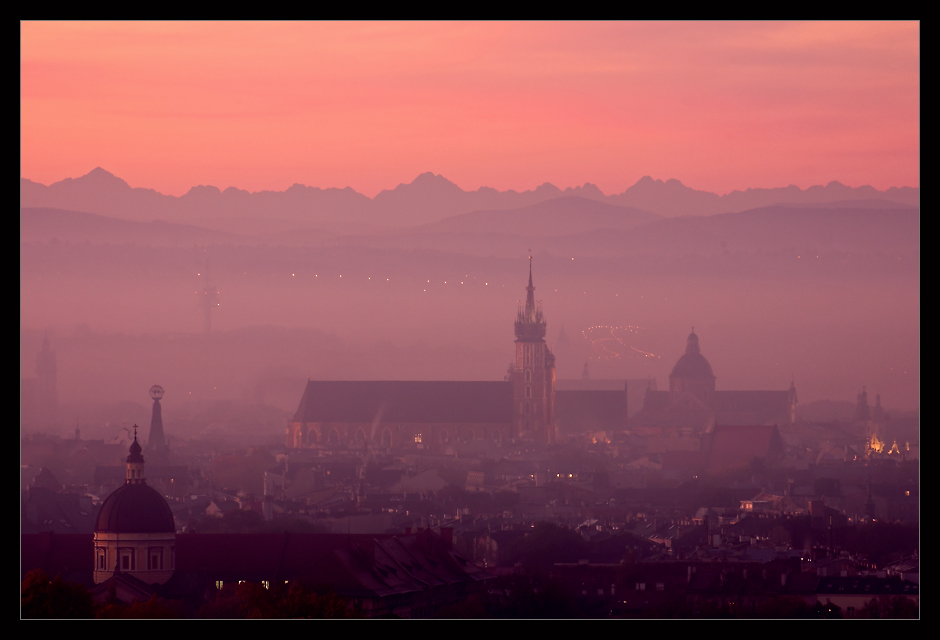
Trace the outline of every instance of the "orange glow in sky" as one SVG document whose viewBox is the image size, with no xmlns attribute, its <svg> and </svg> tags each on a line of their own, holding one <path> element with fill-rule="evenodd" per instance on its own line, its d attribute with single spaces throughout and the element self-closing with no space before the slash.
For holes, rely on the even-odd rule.
<svg viewBox="0 0 940 640">
<path fill-rule="evenodd" d="M 137 186 L 179 196 L 197 184 L 258 190 L 283 190 L 295 183 L 321 187 L 351 187 L 370 196 L 432 170 L 465 188 L 531 189 L 546 181 L 563 188 L 593 181 L 606 193 L 621 192 L 642 177 L 675 178 L 694 188 L 722 193 L 750 187 L 807 186 L 838 180 L 850 186 L 919 186 L 919 24 L 915 22 L 731 23 L 255 23 L 21 22 L 21 176 L 44 184 L 85 174 L 98 165 Z"/>
</svg>

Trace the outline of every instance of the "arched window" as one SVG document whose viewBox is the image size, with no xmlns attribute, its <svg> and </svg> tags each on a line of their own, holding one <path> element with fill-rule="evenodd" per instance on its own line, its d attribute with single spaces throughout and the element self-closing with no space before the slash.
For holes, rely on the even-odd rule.
<svg viewBox="0 0 940 640">
<path fill-rule="evenodd" d="M 528 368 L 525 372 L 525 380 L 526 382 L 530 382 L 531 380 L 531 370 L 528 370 Z"/>
<path fill-rule="evenodd" d="M 525 396 L 526 398 L 530 398 L 531 396 L 531 388 L 530 386 L 526 386 L 525 389 Z"/>
</svg>

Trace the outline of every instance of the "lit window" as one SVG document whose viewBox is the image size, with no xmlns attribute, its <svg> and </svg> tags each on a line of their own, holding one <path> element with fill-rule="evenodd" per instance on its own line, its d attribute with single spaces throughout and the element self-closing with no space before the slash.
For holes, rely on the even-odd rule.
<svg viewBox="0 0 940 640">
<path fill-rule="evenodd" d="M 262 581 L 262 584 L 265 589 L 269 589 L 270 587 L 270 582 L 266 580 Z"/>
</svg>

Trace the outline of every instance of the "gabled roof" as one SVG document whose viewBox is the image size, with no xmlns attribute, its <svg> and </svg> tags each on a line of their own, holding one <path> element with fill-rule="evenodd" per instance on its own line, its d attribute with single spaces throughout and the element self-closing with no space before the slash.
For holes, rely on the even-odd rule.
<svg viewBox="0 0 940 640">
<path fill-rule="evenodd" d="M 110 597 L 112 589 L 116 598 L 120 601 L 129 604 L 135 601 L 146 601 L 159 591 L 159 586 L 149 584 L 127 573 L 118 573 L 93 587 L 91 591 L 91 597 L 98 602 L 106 602 Z"/>
<path fill-rule="evenodd" d="M 305 391 L 292 421 L 318 423 L 326 422 L 345 423 L 447 423 L 506 424 L 512 420 L 512 381 L 308 381 Z"/>
</svg>

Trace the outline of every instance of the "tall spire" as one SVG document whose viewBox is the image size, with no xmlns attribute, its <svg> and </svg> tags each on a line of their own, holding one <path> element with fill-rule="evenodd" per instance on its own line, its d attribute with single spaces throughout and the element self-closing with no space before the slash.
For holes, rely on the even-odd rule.
<svg viewBox="0 0 940 640">
<path fill-rule="evenodd" d="M 525 304 L 520 303 L 515 328 L 516 338 L 528 341 L 544 341 L 546 327 L 544 318 L 534 296 L 535 287 L 533 283 L 532 268 L 532 256 L 529 255 L 529 278 L 526 288 L 527 292 Z"/>
<path fill-rule="evenodd" d="M 529 275 L 528 284 L 526 288 L 527 292 L 525 310 L 525 321 L 529 323 L 536 323 L 536 306 L 534 296 L 534 292 L 535 288 L 533 284 L 532 269 L 532 257 L 530 254 L 529 259 Z"/>
</svg>

